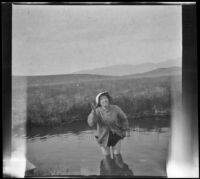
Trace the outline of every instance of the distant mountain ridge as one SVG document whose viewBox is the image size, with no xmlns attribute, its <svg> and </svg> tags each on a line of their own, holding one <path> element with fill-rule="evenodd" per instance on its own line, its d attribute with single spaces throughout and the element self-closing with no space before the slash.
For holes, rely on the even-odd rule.
<svg viewBox="0 0 200 179">
<path fill-rule="evenodd" d="M 180 67 L 181 65 L 181 60 L 180 58 L 176 58 L 178 59 L 164 61 L 159 63 L 145 63 L 137 65 L 126 64 L 109 66 L 107 67 L 99 68 L 88 70 L 79 71 L 72 73 L 75 74 L 93 74 L 104 75 L 119 76 L 130 75 L 140 73 L 142 73 L 157 69 L 158 68 L 167 68 L 176 66 Z"/>
<path fill-rule="evenodd" d="M 33 86 L 55 85 L 66 84 L 77 83 L 89 81 L 108 80 L 116 80 L 127 79 L 138 78 L 155 77 L 168 76 L 177 75 L 181 75 L 181 67 L 171 67 L 169 68 L 160 68 L 143 73 L 139 73 L 130 75 L 118 76 L 99 75 L 87 74 L 73 74 L 59 75 L 39 76 L 26 76 L 28 77 L 14 76 L 12 78 L 12 83 L 13 87 Z"/>
<path fill-rule="evenodd" d="M 181 75 L 182 74 L 182 70 L 181 67 L 178 67 L 174 66 L 176 67 L 164 68 L 160 68 L 150 71 L 144 73 L 140 73 L 131 75 L 127 75 L 121 77 L 123 78 L 137 78 L 150 77 L 165 76 L 177 75 Z"/>
</svg>

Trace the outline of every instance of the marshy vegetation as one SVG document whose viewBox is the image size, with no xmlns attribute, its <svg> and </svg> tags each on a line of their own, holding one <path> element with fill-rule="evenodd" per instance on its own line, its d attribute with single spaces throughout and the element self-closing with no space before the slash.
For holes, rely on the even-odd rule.
<svg viewBox="0 0 200 179">
<path fill-rule="evenodd" d="M 126 113 L 130 119 L 148 117 L 157 115 L 162 116 L 170 115 L 171 105 L 171 86 L 176 83 L 181 84 L 181 79 L 180 74 L 176 76 L 167 76 L 148 78 L 126 79 L 106 79 L 98 80 L 76 81 L 73 83 L 49 84 L 34 86 L 28 86 L 26 90 L 27 95 L 26 98 L 27 107 L 26 105 L 27 126 L 33 126 L 38 125 L 42 126 L 53 125 L 58 125 L 66 123 L 72 123 L 75 121 L 86 121 L 87 117 L 91 110 L 90 103 L 93 102 L 97 93 L 105 90 L 109 91 L 113 98 L 112 103 L 120 106 Z M 173 88 L 177 93 L 181 93 L 180 89 Z M 14 106 L 16 110 L 21 106 Z M 19 105 L 16 101 L 14 104 Z M 19 91 L 19 89 L 13 89 Z M 16 91 L 15 95 L 17 95 Z"/>
</svg>

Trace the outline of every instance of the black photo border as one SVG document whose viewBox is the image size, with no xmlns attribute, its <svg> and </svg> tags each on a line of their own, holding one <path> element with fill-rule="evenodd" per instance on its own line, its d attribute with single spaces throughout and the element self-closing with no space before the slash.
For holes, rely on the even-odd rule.
<svg viewBox="0 0 200 179">
<path fill-rule="evenodd" d="M 174 5 L 180 4 L 182 7 L 182 87 L 183 97 L 182 95 L 183 106 L 188 109 L 189 116 L 191 125 L 195 128 L 196 133 L 194 133 L 194 137 L 198 138 L 199 134 L 198 127 L 198 72 L 197 49 L 197 12 L 196 3 L 183 4 L 177 3 L 172 3 L 171 5 Z M 12 78 L 12 6 L 12 2 L 5 3 L 1 3 L 1 18 L 2 22 L 1 26 L 2 32 L 1 37 L 2 35 L 2 119 L 3 127 L 2 125 L 3 139 L 3 159 L 9 159 L 11 155 L 11 129 L 12 123 L 11 114 L 11 110 Z M 47 2 L 38 4 L 43 5 L 170 5 L 169 3 L 164 4 L 159 2 L 153 3 L 154 2 L 149 3 L 119 2 L 110 2 L 106 3 L 88 2 L 87 3 L 81 2 L 68 3 L 62 2 Z M 20 3 L 13 3 L 17 5 L 22 5 L 27 4 L 24 2 Z M 69 177 L 75 178 L 83 176 L 66 176 Z M 36 5 L 37 3 L 32 3 L 27 3 L 29 5 Z M 147 177 L 145 176 L 133 176 L 136 177 Z M 95 176 L 96 179 L 101 176 Z M 2 177 L 10 177 L 5 175 Z"/>
</svg>

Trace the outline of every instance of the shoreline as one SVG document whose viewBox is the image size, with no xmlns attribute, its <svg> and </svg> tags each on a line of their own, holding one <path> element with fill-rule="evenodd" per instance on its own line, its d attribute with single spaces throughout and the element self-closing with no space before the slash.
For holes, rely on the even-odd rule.
<svg viewBox="0 0 200 179">
<path fill-rule="evenodd" d="M 43 122 L 43 124 L 39 123 L 26 123 L 26 127 L 28 128 L 37 127 L 49 127 L 53 126 L 56 127 L 67 125 L 73 125 L 77 123 L 83 122 L 83 123 L 87 122 L 87 118 L 83 120 L 66 121 L 62 122 L 52 122 L 44 124 Z M 128 116 L 129 123 L 130 122 L 132 122 L 134 120 L 143 120 L 147 119 L 160 118 L 158 119 L 153 119 L 156 120 L 163 120 L 163 118 L 168 118 L 172 115 L 168 114 L 151 114 L 153 115 L 149 115 L 135 116 Z"/>
</svg>

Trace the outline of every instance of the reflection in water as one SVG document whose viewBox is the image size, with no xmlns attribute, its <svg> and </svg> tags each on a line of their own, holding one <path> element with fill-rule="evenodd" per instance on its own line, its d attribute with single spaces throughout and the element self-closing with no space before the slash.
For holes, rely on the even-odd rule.
<svg viewBox="0 0 200 179">
<path fill-rule="evenodd" d="M 91 129 L 87 124 L 86 122 L 81 121 L 79 122 L 75 122 L 71 124 L 66 124 L 59 126 L 51 126 L 39 127 L 41 126 L 33 127 L 27 127 L 27 137 L 28 139 L 38 137 L 43 137 L 47 135 L 49 136 L 53 136 L 62 135 L 68 133 L 72 133 L 76 135 L 78 135 L 82 132 L 84 131 L 91 130 Z"/>
<path fill-rule="evenodd" d="M 164 118 L 165 117 L 161 118 L 156 118 L 157 117 L 153 118 L 148 118 L 133 120 L 134 129 L 137 128 L 138 128 L 142 131 L 145 132 L 145 131 L 149 132 L 154 131 L 158 132 L 162 132 L 162 128 L 169 127 L 170 123 L 170 119 L 168 117 Z"/>
<path fill-rule="evenodd" d="M 103 158 L 100 163 L 100 175 L 109 175 L 126 176 L 133 176 L 133 173 L 131 169 L 129 169 L 129 166 L 125 163 L 124 162 L 122 158 L 121 154 L 116 154 L 118 155 L 114 155 L 114 159 L 113 159 L 108 155 Z"/>
</svg>

